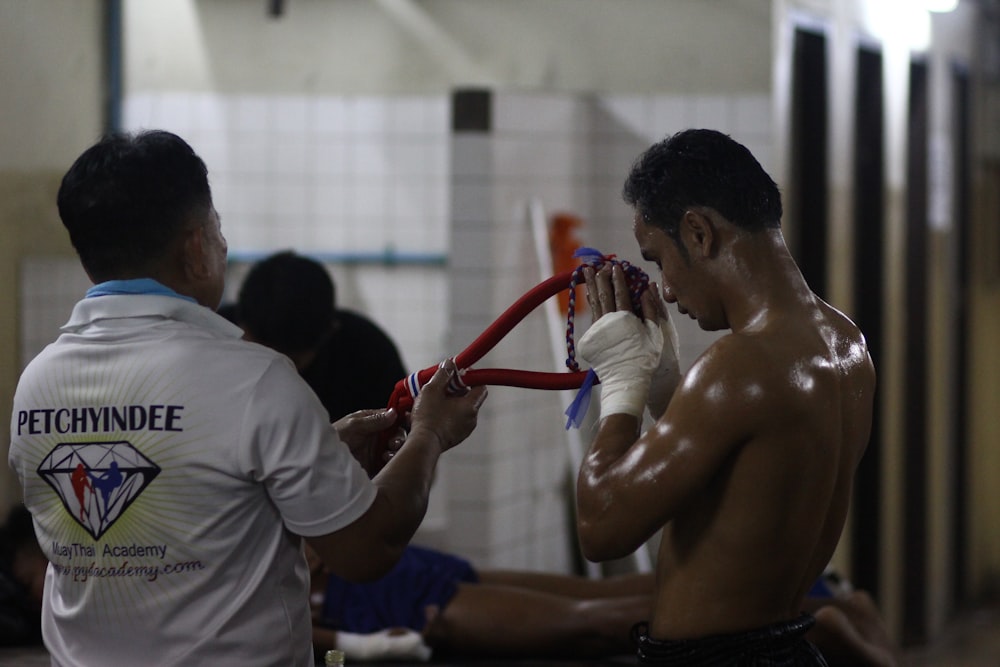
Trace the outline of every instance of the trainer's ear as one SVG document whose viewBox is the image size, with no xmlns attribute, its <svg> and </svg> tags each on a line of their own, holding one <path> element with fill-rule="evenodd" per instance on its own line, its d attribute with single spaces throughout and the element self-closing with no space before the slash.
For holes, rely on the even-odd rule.
<svg viewBox="0 0 1000 667">
<path fill-rule="evenodd" d="M 210 273 L 207 243 L 205 236 L 205 226 L 197 225 L 186 231 L 183 243 L 183 259 L 185 273 L 189 279 L 200 280 Z"/>
<path fill-rule="evenodd" d="M 713 221 L 704 211 L 696 209 L 689 209 L 683 215 L 680 222 L 680 236 L 688 248 L 691 255 L 698 257 L 709 257 L 714 254 L 718 238 L 718 231 Z"/>
</svg>

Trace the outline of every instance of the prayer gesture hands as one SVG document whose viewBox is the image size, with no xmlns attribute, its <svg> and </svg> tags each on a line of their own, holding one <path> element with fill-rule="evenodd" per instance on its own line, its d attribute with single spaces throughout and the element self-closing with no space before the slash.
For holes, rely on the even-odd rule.
<svg viewBox="0 0 1000 667">
<path fill-rule="evenodd" d="M 661 416 L 680 378 L 676 335 L 656 285 L 652 284 L 640 296 L 642 320 L 634 316 L 629 288 L 622 267 L 613 263 L 595 271 L 591 266 L 584 269 L 588 301 L 595 322 L 581 339 L 578 348 L 582 357 L 589 362 L 601 381 L 601 417 L 618 412 L 640 417 L 646 406 L 655 420 Z"/>
<path fill-rule="evenodd" d="M 632 304 L 630 292 L 625 273 L 620 264 L 609 263 L 597 270 L 590 266 L 584 267 L 583 272 L 585 280 L 589 308 L 595 320 L 608 313 L 619 311 L 632 311 Z M 645 290 L 639 299 L 644 321 L 658 322 L 660 318 L 667 318 L 666 311 L 661 299 L 657 297 L 658 289 L 655 284 L 650 284 L 649 289 Z"/>
</svg>

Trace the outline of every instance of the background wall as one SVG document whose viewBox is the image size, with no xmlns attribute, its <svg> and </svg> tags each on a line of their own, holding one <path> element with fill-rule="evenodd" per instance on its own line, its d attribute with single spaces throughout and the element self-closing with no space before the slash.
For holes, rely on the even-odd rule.
<svg viewBox="0 0 1000 667">
<path fill-rule="evenodd" d="M 738 2 L 723 17 L 697 2 L 638 2 L 624 13 L 604 2 L 289 2 L 281 18 L 270 18 L 258 7 L 223 1 L 161 3 L 133 0 L 125 3 L 125 127 L 167 127 L 187 137 L 208 163 L 233 258 L 249 260 L 269 250 L 290 247 L 330 260 L 345 304 L 365 311 L 394 334 L 409 365 L 420 369 L 462 349 L 541 274 L 533 257 L 513 252 L 530 235 L 521 214 L 528 199 L 539 198 L 545 210 L 567 210 L 584 218 L 583 240 L 627 255 L 632 246 L 628 213 L 620 203 L 620 178 L 641 148 L 665 134 L 696 123 L 745 130 L 746 140 L 765 162 L 770 154 L 767 39 L 741 49 L 738 61 L 717 43 L 709 48 L 690 26 L 713 24 L 713 40 L 732 44 L 750 23 L 766 31 L 771 16 L 764 2 Z M 468 447 L 445 463 L 431 512 L 419 539 L 462 551 L 480 565 L 566 570 L 574 548 L 567 521 L 567 450 L 558 410 L 545 409 L 549 398 L 498 389 L 492 401 L 496 424 L 484 424 Z M 460 85 L 500 90 L 493 98 L 498 125 L 489 150 L 487 174 L 465 167 L 469 145 L 451 136 L 451 90 Z M 685 351 L 692 359 L 711 338 L 686 323 Z M 530 323 L 510 337 L 506 350 L 533 350 Z M 487 233 L 473 239 L 464 227 L 474 202 Z M 517 367 L 555 366 L 547 351 L 540 361 L 517 354 L 506 363 Z M 548 98 L 527 102 L 505 91 L 547 90 Z M 582 100 L 595 91 L 607 91 L 602 105 Z M 506 251 L 477 263 L 491 245 Z M 629 67 L 641 60 L 677 66 Z M 532 506 L 533 525 L 517 521 Z M 635 51 L 620 48 L 626 40 L 641 46 Z M 524 470 L 543 471 L 533 483 Z M 672 95 L 648 95 L 648 91 L 673 90 Z"/>
<path fill-rule="evenodd" d="M 765 32 L 771 19 L 766 3 L 738 2 L 722 17 L 702 3 L 637 3 L 626 13 L 606 2 L 571 3 L 409 2 L 294 2 L 276 21 L 243 3 L 209 1 L 170 4 L 133 0 L 125 4 L 125 127 L 167 127 L 189 138 L 213 169 L 213 183 L 233 257 L 244 258 L 285 246 L 331 258 L 344 302 L 367 312 L 393 333 L 411 367 L 420 369 L 462 349 L 519 295 L 542 279 L 523 212 L 533 197 L 547 210 L 567 210 L 585 219 L 582 240 L 633 257 L 628 211 L 620 203 L 620 180 L 639 150 L 663 135 L 696 123 L 737 130 L 765 162 L 771 156 L 766 38 L 741 49 L 738 66 L 720 42 L 733 43 L 750 22 Z M 567 442 L 556 397 L 496 389 L 485 422 L 468 445 L 445 462 L 431 513 L 418 539 L 461 551 L 482 566 L 564 570 L 571 565 L 574 541 L 569 532 Z M 457 83 L 500 91 L 491 99 L 495 123 L 486 144 L 470 148 L 469 137 L 451 136 L 451 91 Z M 533 341 L 546 332 L 527 324 L 505 341 L 506 367 L 560 369 L 547 350 L 539 359 Z M 713 338 L 684 322 L 687 363 Z M 711 48 L 690 27 L 713 25 Z M 381 264 L 378 255 L 398 252 L 406 256 Z M 427 267 L 439 255 L 452 269 Z M 548 91 L 542 96 L 506 92 L 520 89 Z M 677 66 L 633 67 L 643 60 Z M 584 97 L 605 90 L 601 101 Z M 677 91 L 660 97 L 644 91 Z M 731 90 L 726 97 L 704 91 Z M 640 48 L 621 49 L 627 40 Z"/>
<path fill-rule="evenodd" d="M 277 20 L 267 19 L 265 4 L 234 0 L 124 0 L 131 36 L 126 39 L 126 87 L 131 93 L 166 90 L 315 94 L 379 94 L 446 93 L 456 86 L 498 86 L 563 92 L 660 91 L 707 93 L 765 90 L 770 86 L 770 3 L 765 0 L 667 0 L 630 0 L 624 3 L 599 0 L 504 0 L 286 0 L 284 14 Z M 750 30 L 761 39 L 746 39 Z"/>
<path fill-rule="evenodd" d="M 0 129 L 0 285 L 0 410 L 0 422 L 8 425 L 14 389 L 20 369 L 19 266 L 23 257 L 38 254 L 71 256 L 72 251 L 55 211 L 55 194 L 63 173 L 72 160 L 98 136 L 102 122 L 102 41 L 100 1 L 94 0 L 54 2 L 0 2 Z M 21 497 L 8 465 L 0 466 L 0 507 L 6 509 Z M 0 453 L 6 461 L 8 437 L 0 438 Z"/>
<path fill-rule="evenodd" d="M 997 426 L 995 378 L 1000 377 L 1000 303 L 996 187 L 999 161 L 997 48 L 977 40 L 971 26 L 988 27 L 998 14 L 970 9 L 901 29 L 914 3 L 819 0 L 635 0 L 611 3 L 600 0 L 286 0 L 281 17 L 268 16 L 266 3 L 235 0 L 124 0 L 124 121 L 129 127 L 158 126 L 181 132 L 206 159 L 234 259 L 229 291 L 233 292 L 249 260 L 286 246 L 317 254 L 331 265 L 344 304 L 368 312 L 395 336 L 410 367 L 421 368 L 459 350 L 539 276 L 526 210 L 532 200 L 548 213 L 566 210 L 584 218 L 581 240 L 636 261 L 627 216 L 617 191 L 628 164 L 642 148 L 669 132 L 693 125 L 718 127 L 749 145 L 788 193 L 790 34 L 796 25 L 810 24 L 828 34 L 831 84 L 829 276 L 833 304 L 852 312 L 852 165 L 853 60 L 859 43 L 879 44 L 885 51 L 887 154 L 887 343 L 901 349 L 907 335 L 900 310 L 905 182 L 903 134 L 909 58 L 915 53 L 929 61 L 935 82 L 952 65 L 974 66 L 972 282 L 966 295 L 954 279 L 959 245 L 949 202 L 959 195 L 947 186 L 935 190 L 942 216 L 931 231 L 929 314 L 933 331 L 930 409 L 932 502 L 939 508 L 953 502 L 955 489 L 939 472 L 948 467 L 955 419 L 968 422 L 969 534 L 966 593 L 973 597 L 1000 590 L 1000 534 L 996 514 Z M 79 0 L 0 0 L 0 105 L 6 122 L 0 130 L 0 268 L 6 288 L 0 297 L 0 418 L 7 419 L 20 365 L 51 338 L 85 285 L 53 207 L 58 180 L 74 157 L 94 140 L 103 125 L 104 2 Z M 576 565 L 566 497 L 570 444 L 561 428 L 561 397 L 496 388 L 475 438 L 446 460 L 422 539 L 465 552 L 480 564 L 563 570 Z M 896 632 L 901 624 L 905 455 L 902 357 L 892 352 L 879 376 L 885 395 L 884 495 L 878 508 L 887 529 L 879 553 L 888 574 L 877 593 Z M 970 403 L 967 415 L 956 415 L 947 397 L 958 342 L 946 324 L 964 296 L 970 312 Z M 537 343 L 549 334 L 545 321 L 531 320 L 487 361 L 517 368 L 555 363 L 552 354 Z M 474 134 L 453 131 L 452 103 L 455 89 L 487 91 L 492 121 Z M 930 553 L 932 630 L 939 627 L 957 594 L 946 580 L 950 555 L 935 545 Z M 685 366 L 713 338 L 680 321 Z M 936 513 L 927 523 L 930 545 L 948 542 L 948 514 Z M 5 466 L 0 471 L 0 506 L 15 503 L 19 493 Z M 933 129 L 943 146 L 953 132 L 938 100 Z M 788 219 L 785 228 L 793 242 L 806 220 Z M 936 150 L 935 163 L 956 158 L 945 150 Z M 850 573 L 842 548 L 837 565 Z M 939 81 L 935 96 L 951 94 Z"/>
</svg>

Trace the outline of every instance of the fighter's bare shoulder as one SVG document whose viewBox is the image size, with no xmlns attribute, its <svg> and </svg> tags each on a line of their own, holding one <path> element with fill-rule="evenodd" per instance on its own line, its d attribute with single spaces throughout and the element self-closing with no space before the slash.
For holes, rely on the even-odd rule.
<svg viewBox="0 0 1000 667">
<path fill-rule="evenodd" d="M 777 380 L 778 374 L 788 371 L 785 367 L 791 360 L 784 350 L 774 344 L 770 337 L 730 333 L 717 340 L 699 356 L 685 375 L 683 387 L 704 394 L 705 400 L 718 400 L 726 402 L 737 400 L 759 399 L 763 383 L 769 384 Z"/>
<path fill-rule="evenodd" d="M 686 422 L 685 415 L 694 417 L 700 424 L 687 423 L 691 427 L 705 430 L 708 419 L 712 430 L 721 429 L 728 431 L 722 441 L 734 442 L 753 436 L 758 428 L 779 410 L 786 419 L 800 407 L 807 409 L 808 398 L 798 391 L 804 384 L 796 381 L 795 374 L 808 370 L 795 353 L 783 347 L 770 336 L 727 334 L 712 345 L 693 363 L 675 394 L 666 416 Z"/>
</svg>

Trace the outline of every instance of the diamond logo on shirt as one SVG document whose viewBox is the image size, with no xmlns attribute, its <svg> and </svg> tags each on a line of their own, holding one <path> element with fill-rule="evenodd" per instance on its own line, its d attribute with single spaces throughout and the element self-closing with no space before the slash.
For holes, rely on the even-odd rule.
<svg viewBox="0 0 1000 667">
<path fill-rule="evenodd" d="M 159 473 L 161 469 L 126 441 L 111 442 L 59 443 L 42 461 L 37 471 L 59 495 L 66 510 L 97 541 L 138 497 Z"/>
</svg>

